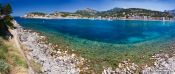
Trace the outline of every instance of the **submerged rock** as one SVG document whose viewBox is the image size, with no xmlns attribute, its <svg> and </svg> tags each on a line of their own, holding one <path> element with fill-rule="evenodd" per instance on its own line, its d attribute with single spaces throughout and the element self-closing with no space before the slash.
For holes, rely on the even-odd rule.
<svg viewBox="0 0 175 74">
<path fill-rule="evenodd" d="M 103 72 L 101 73 L 103 74 L 135 74 L 136 72 L 135 71 L 137 70 L 138 66 L 136 64 L 132 63 L 129 61 L 124 61 L 120 63 L 119 62 L 118 68 L 117 68 L 114 70 L 113 71 L 111 67 L 110 67 L 106 69 L 105 68 Z"/>
</svg>

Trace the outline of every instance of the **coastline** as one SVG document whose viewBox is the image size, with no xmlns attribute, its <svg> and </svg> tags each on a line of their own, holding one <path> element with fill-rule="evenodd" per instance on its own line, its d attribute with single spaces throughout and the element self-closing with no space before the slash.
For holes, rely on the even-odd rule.
<svg viewBox="0 0 175 74">
<path fill-rule="evenodd" d="M 17 25 L 18 25 L 16 31 L 18 37 L 18 41 L 23 50 L 26 57 L 29 61 L 30 65 L 32 63 L 30 60 L 39 64 L 40 64 L 41 67 L 39 68 L 42 70 L 38 71 L 42 73 L 54 74 L 58 73 L 65 74 L 69 73 L 72 74 L 78 74 L 81 72 L 86 69 L 83 69 L 77 68 L 76 64 L 77 65 L 82 65 L 83 67 L 84 58 L 78 57 L 76 57 L 76 54 L 67 54 L 65 50 L 65 52 L 61 52 L 60 49 L 54 49 L 56 45 L 52 45 L 52 43 L 47 43 L 47 39 L 46 37 L 41 35 L 38 33 L 31 30 L 24 30 L 24 29 L 20 27 L 20 25 L 16 23 L 13 23 Z M 154 65 L 153 66 L 149 66 L 145 65 L 141 71 L 142 74 L 157 73 L 161 73 L 165 71 L 163 70 L 166 70 L 165 73 L 170 72 L 174 73 L 175 71 L 174 66 L 175 68 L 175 57 L 171 57 L 167 54 L 161 53 L 163 54 L 155 54 L 155 55 L 151 57 L 151 59 L 155 59 Z M 107 68 L 104 68 L 104 70 L 102 73 L 102 74 L 119 73 L 135 73 L 135 72 L 138 68 L 139 67 L 135 64 L 129 61 L 124 61 L 120 63 L 119 64 L 114 71 L 111 67 Z M 54 56 L 52 55 L 51 54 L 51 53 L 55 55 Z"/>
<path fill-rule="evenodd" d="M 141 71 L 137 72 L 134 71 L 137 71 L 138 67 L 137 65 L 129 61 L 124 61 L 120 63 L 119 63 L 118 67 L 114 70 L 110 67 L 109 67 L 105 69 L 104 70 L 102 73 L 103 74 L 136 74 L 134 73 L 139 74 L 174 74 L 175 72 L 175 67 L 174 69 L 175 65 L 175 56 L 171 56 L 168 54 L 163 53 L 160 53 L 156 54 L 149 59 L 153 59 L 155 60 L 154 65 L 150 66 L 146 65 L 142 67 Z"/>
<path fill-rule="evenodd" d="M 14 30 L 10 30 L 10 31 L 12 34 L 14 38 L 13 40 L 14 40 L 15 45 L 18 49 L 20 53 L 21 53 L 25 60 L 28 66 L 28 72 L 26 73 L 30 74 L 34 74 L 35 73 L 31 67 L 29 63 L 27 58 L 26 57 L 26 56 L 23 51 L 21 47 L 21 45 L 18 38 L 17 31 L 15 28 Z M 12 21 L 13 24 L 17 27 L 19 27 L 19 23 L 18 25 L 16 21 Z"/>
<path fill-rule="evenodd" d="M 73 19 L 77 20 L 81 19 L 90 20 L 100 20 L 113 21 L 118 20 L 131 21 L 133 20 L 138 21 L 158 21 L 167 22 L 165 21 L 175 22 L 175 20 L 157 20 L 143 19 L 116 19 L 104 18 L 105 19 L 97 18 L 70 18 L 66 17 L 66 18 L 63 17 L 59 18 L 61 17 L 55 18 L 51 18 L 53 17 L 49 18 L 51 17 L 21 17 L 19 18 L 32 19 L 71 19 L 69 20 Z"/>
<path fill-rule="evenodd" d="M 22 50 L 23 54 L 25 54 L 26 59 L 28 60 L 28 64 L 30 65 L 34 72 L 35 73 L 53 74 L 61 73 L 62 74 L 78 74 L 83 70 L 78 67 L 79 66 L 83 65 L 84 59 L 85 58 L 79 57 L 78 57 L 74 54 L 68 54 L 65 50 L 65 52 L 60 51 L 60 49 L 55 49 L 56 45 L 50 44 L 52 43 L 47 43 L 46 37 L 45 36 L 41 36 L 39 33 L 29 30 L 25 30 L 22 28 L 20 26 L 17 22 L 13 22 L 16 27 L 17 25 L 17 29 L 13 32 L 16 32 L 15 37 L 16 35 L 18 39 L 17 40 Z M 56 55 L 51 55 L 51 54 L 55 54 Z"/>
</svg>

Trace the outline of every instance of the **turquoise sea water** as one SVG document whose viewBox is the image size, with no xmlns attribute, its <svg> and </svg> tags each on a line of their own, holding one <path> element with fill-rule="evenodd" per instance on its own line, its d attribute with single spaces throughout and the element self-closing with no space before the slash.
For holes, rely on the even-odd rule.
<svg viewBox="0 0 175 74">
<path fill-rule="evenodd" d="M 50 41 L 59 45 L 61 49 L 71 50 L 75 51 L 83 57 L 88 59 L 91 60 L 92 66 L 96 69 L 100 68 L 102 64 L 104 66 L 118 65 L 115 63 L 125 60 L 129 58 L 130 59 L 134 62 L 143 63 L 147 62 L 149 57 L 151 54 L 159 52 L 161 50 L 168 50 L 170 49 L 166 46 L 171 45 L 171 44 L 174 39 L 175 35 L 175 22 L 171 21 L 150 21 L 128 20 L 116 20 L 112 21 L 102 20 L 95 20 L 75 19 L 28 19 L 16 17 L 15 20 L 23 27 L 27 29 L 31 29 L 40 32 L 45 35 L 48 36 L 49 40 Z M 141 57 L 146 57 L 141 59 L 140 60 Z"/>
<path fill-rule="evenodd" d="M 162 35 L 162 34 L 166 34 L 166 32 L 174 28 L 175 28 L 174 24 L 175 24 L 174 22 L 169 22 L 151 21 L 118 21 L 114 21 L 96 20 L 80 20 L 82 19 L 76 20 L 63 19 L 59 20 L 53 19 L 52 20 L 36 19 L 17 19 L 18 22 L 23 26 L 27 28 L 36 28 L 40 29 L 40 28 L 44 29 L 48 29 L 54 31 L 54 32 L 58 32 L 72 36 L 76 36 L 76 37 L 94 41 L 96 41 L 108 43 L 123 44 L 136 43 L 145 41 L 153 39 L 158 37 Z"/>
</svg>

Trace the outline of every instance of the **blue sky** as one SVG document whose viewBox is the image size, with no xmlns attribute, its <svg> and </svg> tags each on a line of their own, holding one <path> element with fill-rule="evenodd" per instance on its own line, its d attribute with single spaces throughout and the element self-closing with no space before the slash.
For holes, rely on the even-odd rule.
<svg viewBox="0 0 175 74">
<path fill-rule="evenodd" d="M 13 14 L 11 15 L 17 16 L 21 16 L 29 12 L 38 11 L 42 12 L 49 13 L 56 11 L 66 11 L 73 12 L 79 9 L 91 8 L 97 10 L 102 11 L 114 8 L 114 7 L 131 8 L 144 8 L 154 10 L 159 10 L 161 11 L 175 9 L 175 0 L 0 0 L 0 3 L 10 3 L 12 5 L 13 9 Z"/>
</svg>

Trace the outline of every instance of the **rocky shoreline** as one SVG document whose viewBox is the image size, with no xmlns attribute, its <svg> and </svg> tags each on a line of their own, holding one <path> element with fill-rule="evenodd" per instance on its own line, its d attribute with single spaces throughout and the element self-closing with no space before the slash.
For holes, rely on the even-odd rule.
<svg viewBox="0 0 175 74">
<path fill-rule="evenodd" d="M 39 33 L 29 30 L 25 30 L 19 26 L 20 25 L 15 22 L 13 23 L 18 26 L 16 30 L 17 35 L 19 40 L 18 40 L 21 46 L 22 50 L 24 53 L 26 57 L 30 63 L 31 64 L 36 63 L 32 66 L 38 68 L 34 68 L 39 70 L 34 70 L 34 73 L 31 74 L 33 74 L 37 73 L 46 74 L 78 74 L 83 70 L 78 67 L 77 66 L 83 65 L 84 59 L 85 58 L 79 57 L 78 57 L 74 54 L 67 54 L 67 52 L 61 52 L 60 49 L 55 49 L 55 45 L 46 42 L 46 37 L 44 36 L 39 35 Z M 56 55 L 51 55 L 51 53 L 56 53 Z M 39 68 L 41 69 L 38 69 Z"/>
<path fill-rule="evenodd" d="M 158 53 L 160 54 L 156 54 L 153 56 L 151 57 L 156 60 L 154 63 L 154 65 L 150 67 L 145 66 L 144 70 L 142 70 L 142 73 L 145 74 L 154 74 L 152 73 L 157 74 L 174 74 L 175 72 L 175 57 L 174 56 L 172 57 L 171 58 L 169 54 L 162 53 Z"/>
<path fill-rule="evenodd" d="M 155 61 L 153 66 L 150 66 L 146 65 L 142 68 L 140 72 L 136 72 L 136 71 L 139 67 L 139 66 L 135 64 L 130 62 L 131 61 L 123 61 L 121 64 L 120 62 L 118 66 L 115 70 L 111 70 L 113 69 L 109 67 L 110 68 L 103 69 L 105 70 L 101 73 L 104 74 L 174 74 L 175 72 L 175 56 L 171 56 L 171 58 L 169 54 L 161 53 L 157 53 L 159 54 L 156 54 L 149 59 L 154 59 Z"/>
<path fill-rule="evenodd" d="M 67 51 L 62 52 L 61 49 L 55 47 L 57 47 L 58 46 L 47 42 L 47 38 L 44 36 L 40 35 L 40 33 L 35 32 L 31 30 L 25 30 L 16 22 L 12 22 L 16 25 L 17 25 L 16 33 L 17 33 L 18 40 L 24 53 L 30 64 L 31 64 L 34 62 L 39 65 L 31 65 L 32 66 L 37 67 L 37 69 L 39 70 L 32 70 L 35 72 L 31 72 L 28 74 L 39 74 L 37 73 L 46 74 L 78 74 L 82 73 L 87 70 L 88 70 L 88 67 L 83 67 L 85 61 L 87 61 L 83 58 L 78 56 L 75 55 L 77 54 L 68 54 Z M 154 54 L 150 59 L 156 60 L 155 61 L 153 66 L 146 66 L 148 65 L 143 66 L 141 71 L 139 72 L 135 72 L 140 68 L 137 64 L 130 62 L 130 60 L 119 63 L 117 68 L 115 70 L 109 67 L 110 68 L 107 68 L 105 67 L 102 73 L 103 74 L 133 74 L 137 73 L 146 74 L 171 74 L 175 73 L 175 57 L 168 54 L 162 53 L 157 53 L 159 54 Z M 32 68 L 32 69 L 36 69 L 36 68 Z M 173 50 L 174 46 L 172 49 Z M 38 67 L 36 66 L 40 66 Z"/>
</svg>

